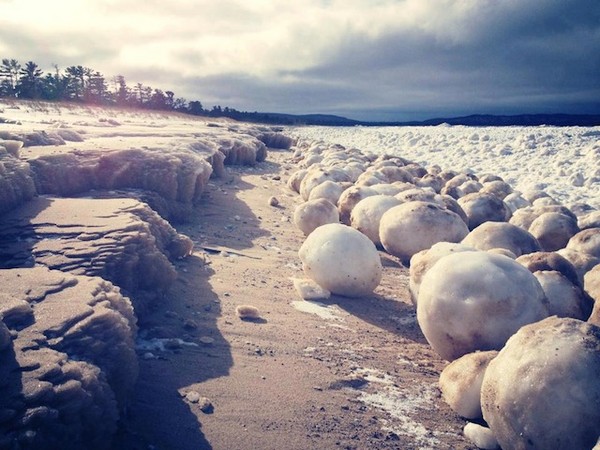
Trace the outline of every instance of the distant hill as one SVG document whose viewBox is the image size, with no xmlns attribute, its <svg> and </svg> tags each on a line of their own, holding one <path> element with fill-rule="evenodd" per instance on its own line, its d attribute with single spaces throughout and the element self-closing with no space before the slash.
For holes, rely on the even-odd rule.
<svg viewBox="0 0 600 450">
<path fill-rule="evenodd" d="M 479 114 L 459 117 L 443 118 L 435 118 L 422 121 L 384 122 L 359 121 L 335 115 L 317 114 L 298 115 L 278 113 L 237 112 L 233 118 L 247 121 L 285 125 L 311 125 L 334 126 L 435 126 L 443 124 L 471 126 L 538 126 L 542 125 L 555 126 L 600 126 L 600 115 L 547 114 L 499 115 L 493 115 Z"/>
</svg>

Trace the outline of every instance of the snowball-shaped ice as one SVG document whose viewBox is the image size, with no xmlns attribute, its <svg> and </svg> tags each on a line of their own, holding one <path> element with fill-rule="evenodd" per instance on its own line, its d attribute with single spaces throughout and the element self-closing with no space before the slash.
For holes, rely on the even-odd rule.
<svg viewBox="0 0 600 450">
<path fill-rule="evenodd" d="M 499 180 L 495 180 L 484 183 L 482 188 L 479 192 L 492 194 L 502 200 L 506 198 L 510 194 L 513 192 L 511 186 L 507 183 L 503 181 Z"/>
<path fill-rule="evenodd" d="M 304 200 L 308 200 L 311 190 L 320 184 L 327 180 L 336 181 L 349 181 L 349 177 L 342 169 L 334 168 L 326 169 L 318 166 L 310 167 L 301 182 L 299 192 Z"/>
<path fill-rule="evenodd" d="M 327 180 L 312 189 L 309 195 L 309 200 L 313 200 L 321 198 L 325 199 L 332 203 L 332 204 L 337 205 L 338 200 L 340 196 L 344 189 L 341 183 L 332 181 L 331 180 Z"/>
<path fill-rule="evenodd" d="M 584 288 L 587 293 L 593 298 L 596 303 L 600 304 L 600 264 L 598 264 L 584 275 Z"/>
<path fill-rule="evenodd" d="M 600 434 L 600 384 L 597 377 L 600 372 L 600 328 L 575 319 L 551 317 L 540 322 L 525 326 L 509 339 L 505 346 L 488 366 L 483 381 L 481 395 L 483 415 L 503 449 L 591 449 L 596 443 Z"/>
<path fill-rule="evenodd" d="M 370 294 L 379 284 L 382 274 L 382 267 L 380 257 L 374 244 L 364 235 L 358 231 L 348 226 L 340 224 L 328 224 L 315 229 L 304 242 L 299 251 L 299 255 L 303 265 L 303 269 L 307 276 L 313 280 L 323 288 L 335 294 L 351 297 L 358 297 Z"/>
<path fill-rule="evenodd" d="M 503 200 L 509 208 L 513 214 L 519 209 L 526 207 L 531 206 L 530 202 L 523 198 L 519 192 L 514 192 L 507 195 Z"/>
<path fill-rule="evenodd" d="M 302 203 L 295 208 L 293 219 L 295 224 L 305 235 L 309 235 L 316 228 L 322 225 L 332 223 L 339 223 L 339 214 L 337 208 L 332 203 L 325 199 L 319 198 L 321 199 L 312 200 Z"/>
<path fill-rule="evenodd" d="M 558 253 L 554 252 L 536 252 L 520 256 L 517 261 L 533 273 L 540 271 L 555 271 L 561 274 L 572 284 L 580 288 L 583 286 L 582 279 L 579 275 L 574 265 L 567 259 Z"/>
<path fill-rule="evenodd" d="M 436 175 L 428 173 L 420 178 L 415 180 L 415 184 L 419 187 L 427 187 L 433 189 L 436 193 L 440 193 L 441 190 L 444 184 L 444 182 L 441 178 Z"/>
<path fill-rule="evenodd" d="M 587 320 L 591 312 L 592 307 L 592 303 L 589 298 L 584 295 L 583 290 L 572 283 L 558 271 L 542 271 L 533 272 L 542 287 L 548 301 L 548 310 L 550 315 L 555 315 L 559 317 L 569 317 L 581 320 Z"/>
<path fill-rule="evenodd" d="M 407 261 L 419 251 L 430 248 L 434 244 L 441 241 L 450 242 L 460 242 L 468 233 L 468 228 L 462 219 L 456 214 L 438 205 L 429 202 L 416 201 L 405 203 L 391 208 L 382 216 L 379 230 L 381 242 L 387 252 Z"/>
<path fill-rule="evenodd" d="M 566 248 L 586 253 L 596 258 L 600 258 L 600 228 L 588 228 L 588 229 L 581 231 L 573 236 L 569 241 Z"/>
<path fill-rule="evenodd" d="M 401 202 L 393 196 L 383 195 L 376 195 L 367 197 L 358 203 L 352 211 L 351 216 L 351 226 L 364 234 L 376 245 L 380 245 L 379 229 L 381 217 L 391 208 L 400 204 Z"/>
<path fill-rule="evenodd" d="M 375 184 L 370 187 L 375 190 L 379 194 L 384 195 L 393 196 L 401 192 L 407 188 L 400 185 L 385 183 L 381 183 L 379 184 Z"/>
<path fill-rule="evenodd" d="M 350 219 L 351 213 L 356 204 L 365 198 L 374 195 L 378 195 L 377 191 L 370 187 L 364 186 L 357 186 L 355 185 L 342 192 L 338 201 L 338 208 L 341 222 L 348 225 L 350 224 Z"/>
<path fill-rule="evenodd" d="M 288 180 L 287 185 L 290 189 L 298 193 L 300 192 L 300 185 L 308 170 L 306 169 L 300 169 L 292 174 Z"/>
<path fill-rule="evenodd" d="M 462 242 L 467 245 L 479 250 L 488 250 L 496 248 L 502 248 L 510 250 L 514 255 L 518 256 L 529 253 L 535 252 L 540 250 L 540 246 L 536 239 L 528 232 L 516 226 L 506 222 L 485 222 L 469 233 Z"/>
<path fill-rule="evenodd" d="M 490 361 L 497 355 L 498 351 L 488 351 L 484 352 L 476 352 L 467 354 L 450 363 L 442 372 L 440 376 L 439 384 L 443 397 L 448 404 L 456 413 L 465 418 L 470 419 L 477 419 L 482 418 L 480 395 L 481 387 L 485 371 Z"/>
<path fill-rule="evenodd" d="M 395 197 L 403 203 L 414 201 L 424 201 L 426 202 L 441 203 L 435 200 L 437 195 L 433 190 L 426 188 L 413 188 L 411 189 L 405 190 L 395 195 Z"/>
<path fill-rule="evenodd" d="M 423 277 L 419 293 L 417 307 L 417 318 L 424 335 L 430 344 L 442 358 L 451 361 L 465 354 L 478 350 L 494 350 L 502 348 L 507 339 L 523 325 L 540 320 L 548 315 L 547 302 L 542 288 L 536 278 L 525 268 L 510 258 L 486 252 L 475 251 L 457 253 L 441 258 Z"/>
<path fill-rule="evenodd" d="M 581 216 L 578 220 L 578 225 L 581 230 L 592 228 L 600 228 L 600 211 L 591 211 Z"/>
<path fill-rule="evenodd" d="M 476 250 L 464 244 L 445 242 L 438 242 L 430 248 L 421 251 L 412 256 L 410 260 L 409 279 L 409 287 L 412 302 L 416 307 L 419 290 L 423 277 L 432 266 L 443 257 L 453 253 Z"/>
<path fill-rule="evenodd" d="M 487 221 L 505 222 L 510 218 L 511 214 L 510 210 L 505 203 L 494 195 L 482 193 L 472 193 L 458 199 L 459 204 L 467 216 L 469 221 L 469 229 L 473 230 L 474 228 Z"/>
<path fill-rule="evenodd" d="M 584 275 L 596 265 L 600 264 L 600 258 L 595 257 L 586 253 L 581 252 L 573 249 L 564 248 L 557 251 L 556 253 L 560 255 L 566 259 L 572 264 L 576 271 L 581 284 L 583 284 Z"/>
<path fill-rule="evenodd" d="M 577 225 L 577 221 L 572 217 L 558 212 L 547 212 L 542 214 L 533 221 L 529 227 L 529 231 L 538 241 L 544 251 L 554 251 L 565 247 L 571 237 L 575 235 L 579 230 Z"/>
</svg>

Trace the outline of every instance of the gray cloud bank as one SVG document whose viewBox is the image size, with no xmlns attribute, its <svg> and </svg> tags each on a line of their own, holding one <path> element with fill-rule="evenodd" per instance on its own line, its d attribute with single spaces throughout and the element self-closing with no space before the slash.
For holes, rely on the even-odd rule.
<svg viewBox="0 0 600 450">
<path fill-rule="evenodd" d="M 357 119 L 388 120 L 420 119 L 435 116 L 480 113 L 514 114 L 539 112 L 600 113 L 600 2 L 593 0 L 308 0 L 299 2 L 226 0 L 217 1 L 179 0 L 168 2 L 153 0 L 62 0 L 51 2 L 28 0 L 0 0 L 0 56 L 35 61 L 47 71 L 54 62 L 63 67 L 74 64 L 87 65 L 108 75 L 124 74 L 128 80 L 175 91 L 177 95 L 200 100 L 207 106 L 220 103 L 237 109 L 297 113 L 323 112 L 344 115 Z"/>
</svg>

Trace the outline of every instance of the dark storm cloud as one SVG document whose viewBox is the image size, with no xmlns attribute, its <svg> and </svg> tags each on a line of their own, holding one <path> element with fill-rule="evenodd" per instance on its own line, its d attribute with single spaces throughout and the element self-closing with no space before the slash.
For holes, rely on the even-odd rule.
<svg viewBox="0 0 600 450">
<path fill-rule="evenodd" d="M 140 82 L 192 99 L 199 99 L 207 106 L 219 104 L 239 109 L 301 113 L 320 112 L 343 114 L 354 117 L 392 120 L 457 114 L 545 112 L 600 113 L 600 3 L 596 0 L 383 0 L 308 0 L 296 2 L 225 0 L 221 2 L 198 0 L 177 0 L 172 2 L 131 0 L 93 0 L 89 2 L 62 0 L 32 10 L 32 0 L 0 0 L 0 56 L 36 61 L 47 70 L 53 62 L 62 67 L 78 63 L 97 69 L 109 76 L 122 73 L 131 83 Z"/>
</svg>

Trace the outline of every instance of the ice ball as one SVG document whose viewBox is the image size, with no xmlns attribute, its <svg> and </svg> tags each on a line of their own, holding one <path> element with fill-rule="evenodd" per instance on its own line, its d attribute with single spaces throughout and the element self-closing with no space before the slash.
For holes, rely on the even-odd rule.
<svg viewBox="0 0 600 450">
<path fill-rule="evenodd" d="M 305 235 L 309 235 L 316 228 L 322 225 L 332 223 L 337 223 L 339 220 L 339 214 L 337 208 L 329 201 L 322 198 L 310 200 L 297 206 L 294 212 L 293 220 L 295 224 Z"/>
<path fill-rule="evenodd" d="M 464 221 L 456 214 L 436 204 L 422 201 L 412 201 L 390 208 L 381 218 L 379 231 L 381 242 L 387 252 L 404 260 L 408 260 L 415 254 L 422 250 L 427 249 L 438 242 L 460 242 L 468 233 L 468 229 Z"/>
<path fill-rule="evenodd" d="M 348 226 L 340 224 L 328 224 L 315 229 L 308 237 L 300 248 L 299 253 L 305 274 L 323 288 L 333 293 L 349 297 L 358 297 L 370 294 L 379 284 L 382 274 L 382 267 L 379 254 L 375 246 L 367 236 Z"/>
<path fill-rule="evenodd" d="M 596 443 L 600 434 L 600 384 L 597 377 L 600 372 L 600 327 L 574 319 L 551 317 L 537 323 L 525 326 L 511 337 L 495 359 L 491 361 L 484 376 L 481 393 L 483 416 L 503 449 L 591 449 Z"/>
<path fill-rule="evenodd" d="M 544 292 L 536 278 L 523 266 L 506 256 L 478 251 L 453 253 L 442 258 L 423 276 L 419 292 L 417 306 L 417 318 L 422 331 L 429 343 L 442 358 L 451 361 L 465 354 L 480 350 L 498 350 L 504 345 L 508 338 L 522 326 L 542 319 L 548 316 L 547 303 Z"/>
</svg>

